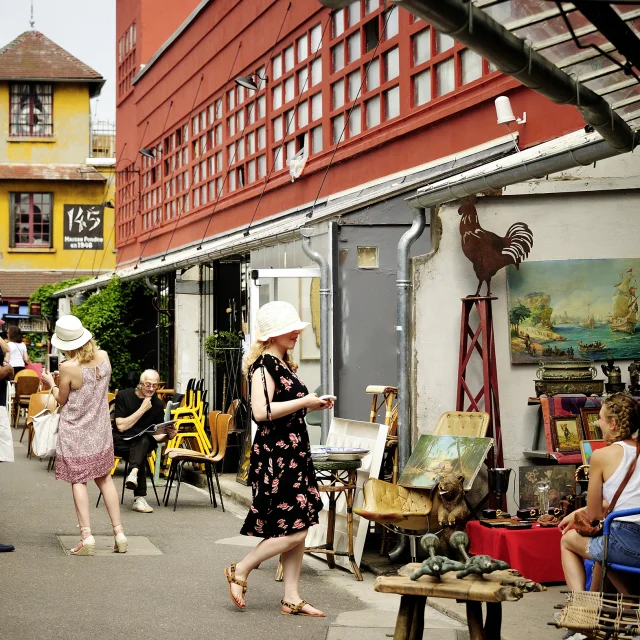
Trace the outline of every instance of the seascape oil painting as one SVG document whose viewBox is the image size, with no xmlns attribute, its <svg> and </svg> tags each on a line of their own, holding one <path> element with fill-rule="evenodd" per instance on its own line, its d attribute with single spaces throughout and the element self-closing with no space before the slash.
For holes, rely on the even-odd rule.
<svg viewBox="0 0 640 640">
<path fill-rule="evenodd" d="M 444 475 L 452 473 L 464 477 L 464 491 L 470 490 L 474 480 L 490 449 L 493 444 L 493 439 L 486 437 L 466 437 L 426 434 L 421 436 L 413 450 L 397 484 L 405 487 L 420 488 L 433 488 Z"/>
<path fill-rule="evenodd" d="M 519 271 L 512 265 L 507 267 L 507 290 L 509 317 L 511 362 L 515 364 L 578 360 L 634 359 L 640 357 L 640 324 L 638 316 L 638 278 L 640 274 L 640 258 L 621 259 L 565 260 L 521 263 Z"/>
</svg>

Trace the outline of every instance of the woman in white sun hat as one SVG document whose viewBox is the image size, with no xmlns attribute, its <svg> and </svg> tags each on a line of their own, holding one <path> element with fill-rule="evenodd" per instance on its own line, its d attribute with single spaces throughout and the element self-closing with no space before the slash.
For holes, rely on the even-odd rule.
<svg viewBox="0 0 640 640">
<path fill-rule="evenodd" d="M 102 493 L 113 528 L 115 540 L 114 551 L 122 553 L 127 552 L 127 542 L 120 519 L 120 508 L 118 495 L 110 473 L 114 461 L 113 444 L 108 402 L 108 392 L 111 370 L 108 354 L 98 348 L 91 334 L 76 316 L 66 315 L 57 321 L 51 343 L 68 357 L 61 365 L 57 384 L 51 372 L 43 372 L 42 379 L 52 390 L 52 394 L 61 407 L 56 453 L 56 478 L 72 483 L 72 492 L 82 539 L 80 543 L 71 551 L 72 555 L 95 555 L 95 539 L 91 533 L 88 491 L 86 483 L 93 479 Z"/>
<path fill-rule="evenodd" d="M 297 366 L 290 357 L 299 335 L 310 323 L 301 322 L 296 309 L 288 302 L 278 301 L 262 305 L 257 314 L 257 340 L 245 358 L 245 370 L 249 377 L 252 414 L 258 427 L 251 454 L 249 479 L 252 487 L 252 504 L 241 531 L 245 535 L 264 538 L 244 559 L 225 570 L 231 597 L 235 605 L 243 610 L 246 606 L 245 595 L 249 573 L 270 557 L 282 556 L 284 588 L 284 597 L 281 601 L 281 614 L 324 617 L 324 613 L 303 600 L 298 593 L 299 580 L 307 530 L 318 521 L 318 515 L 322 507 L 310 451 L 310 443 L 304 418 L 307 411 L 329 409 L 334 405 L 331 399 L 321 399 L 314 393 L 310 393 L 296 375 Z"/>
</svg>

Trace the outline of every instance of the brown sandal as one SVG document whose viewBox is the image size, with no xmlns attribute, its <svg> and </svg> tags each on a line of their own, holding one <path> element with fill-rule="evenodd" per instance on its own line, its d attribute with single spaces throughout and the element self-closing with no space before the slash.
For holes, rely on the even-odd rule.
<svg viewBox="0 0 640 640">
<path fill-rule="evenodd" d="M 297 615 L 309 617 L 326 617 L 325 613 L 319 614 L 307 613 L 302 611 L 305 605 L 313 607 L 314 606 L 304 600 L 295 605 L 282 599 L 281 602 L 282 606 L 286 607 L 291 610 L 289 612 L 281 610 L 281 615 Z"/>
<path fill-rule="evenodd" d="M 236 584 L 242 587 L 242 596 L 244 597 L 246 593 L 247 589 L 247 585 L 246 581 L 240 580 L 235 577 L 236 567 L 236 563 L 232 563 L 230 568 L 225 568 L 225 575 L 228 581 L 229 585 L 229 590 L 231 598 L 235 605 L 240 609 L 246 608 L 246 604 L 240 604 L 236 599 L 233 594 L 232 588 L 231 584 Z"/>
</svg>

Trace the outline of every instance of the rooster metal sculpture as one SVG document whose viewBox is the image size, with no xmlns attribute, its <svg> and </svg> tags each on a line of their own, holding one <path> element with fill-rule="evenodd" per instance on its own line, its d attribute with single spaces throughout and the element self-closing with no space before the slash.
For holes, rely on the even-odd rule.
<svg viewBox="0 0 640 640">
<path fill-rule="evenodd" d="M 501 237 L 481 227 L 475 206 L 476 199 L 466 199 L 457 211 L 462 217 L 460 223 L 461 244 L 464 255 L 471 261 L 476 275 L 479 281 L 477 289 L 473 297 L 479 297 L 483 281 L 487 284 L 487 297 L 491 296 L 490 285 L 492 277 L 501 269 L 510 264 L 515 264 L 518 269 L 519 264 L 527 257 L 533 245 L 533 234 L 525 223 L 517 222 L 509 228 L 505 237 Z"/>
</svg>

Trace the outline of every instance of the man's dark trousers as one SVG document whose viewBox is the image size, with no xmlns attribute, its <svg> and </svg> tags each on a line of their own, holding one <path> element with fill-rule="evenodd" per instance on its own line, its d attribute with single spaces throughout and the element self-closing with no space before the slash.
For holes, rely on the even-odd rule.
<svg viewBox="0 0 640 640">
<path fill-rule="evenodd" d="M 156 450 L 158 443 L 152 435 L 144 434 L 136 437 L 130 440 L 125 440 L 114 433 L 114 455 L 128 461 L 130 470 L 134 467 L 138 468 L 138 482 L 137 487 L 134 491 L 134 497 L 147 496 L 147 484 L 146 480 L 147 472 L 146 459 L 152 451 Z"/>
</svg>

